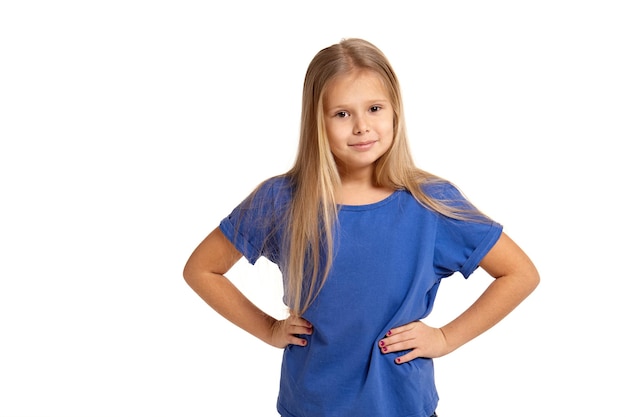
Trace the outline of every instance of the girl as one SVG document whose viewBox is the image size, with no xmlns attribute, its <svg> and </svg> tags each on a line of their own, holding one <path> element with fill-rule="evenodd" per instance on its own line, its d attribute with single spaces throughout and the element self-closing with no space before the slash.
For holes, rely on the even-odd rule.
<svg viewBox="0 0 626 417">
<path fill-rule="evenodd" d="M 439 397 L 434 384 L 433 359 L 450 353 L 499 322 L 533 291 L 539 281 L 538 271 L 522 250 L 502 231 L 502 227 L 475 208 L 450 182 L 417 168 L 410 157 L 398 79 L 384 54 L 371 43 L 358 39 L 346 39 L 319 52 L 311 61 L 304 80 L 300 141 L 295 165 L 285 174 L 265 180 L 195 249 L 182 272 L 188 284 L 215 310 L 236 325 L 273 346 L 284 349 L 277 409 L 283 417 L 425 417 L 434 416 Z M 273 318 L 252 304 L 224 275 L 243 256 L 253 265 L 261 255 L 276 263 L 282 273 L 285 291 L 284 300 L 291 314 L 286 319 Z M 463 314 L 441 328 L 434 328 L 422 321 L 431 311 L 441 279 L 459 271 L 467 278 L 479 266 L 496 279 Z"/>
</svg>

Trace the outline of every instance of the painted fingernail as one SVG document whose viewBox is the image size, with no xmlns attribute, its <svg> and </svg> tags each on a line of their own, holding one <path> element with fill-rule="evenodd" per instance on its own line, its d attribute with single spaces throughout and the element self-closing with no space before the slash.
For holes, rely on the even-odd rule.
<svg viewBox="0 0 626 417">
<path fill-rule="evenodd" d="M 301 345 L 304 345 L 302 346 L 306 345 L 307 341 L 306 343 L 306 340 L 302 340 L 301 343 Z"/>
<path fill-rule="evenodd" d="M 392 331 L 391 330 L 386 333 L 387 336 L 391 336 L 392 335 Z"/>
<path fill-rule="evenodd" d="M 383 352 L 387 352 L 388 348 L 386 347 L 384 347 L 382 348 Z"/>
<path fill-rule="evenodd" d="M 385 344 L 384 341 L 380 341 L 379 344 L 382 348 Z"/>
<path fill-rule="evenodd" d="M 395 361 L 397 364 L 400 364 L 401 362 L 400 358 L 396 358 Z"/>
</svg>

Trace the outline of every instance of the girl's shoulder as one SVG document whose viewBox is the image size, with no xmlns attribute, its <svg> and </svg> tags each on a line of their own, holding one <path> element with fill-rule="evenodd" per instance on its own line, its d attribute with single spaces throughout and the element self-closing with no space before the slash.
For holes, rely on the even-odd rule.
<svg viewBox="0 0 626 417">
<path fill-rule="evenodd" d="M 290 198 L 293 193 L 293 182 L 287 175 L 279 175 L 277 176 L 271 177 L 265 180 L 258 185 L 254 193 L 260 196 L 278 198 Z"/>
<path fill-rule="evenodd" d="M 280 175 L 266 179 L 259 184 L 248 197 L 245 202 L 249 208 L 259 208 L 263 207 L 266 211 L 272 207 L 275 209 L 287 207 L 292 199 L 293 191 L 293 185 L 291 180 L 285 175 Z"/>
<path fill-rule="evenodd" d="M 433 205 L 429 205 L 437 211 L 445 216 L 460 220 L 467 220 L 475 222 L 491 222 L 492 220 L 478 209 L 462 191 L 460 188 L 450 181 L 445 179 L 438 178 L 432 181 L 427 181 L 420 184 L 420 189 L 426 200 Z"/>
<path fill-rule="evenodd" d="M 464 198 L 459 188 L 449 181 L 441 178 L 435 178 L 437 179 L 428 180 L 420 184 L 420 188 L 425 195 L 430 198 L 441 201 L 456 201 Z"/>
</svg>

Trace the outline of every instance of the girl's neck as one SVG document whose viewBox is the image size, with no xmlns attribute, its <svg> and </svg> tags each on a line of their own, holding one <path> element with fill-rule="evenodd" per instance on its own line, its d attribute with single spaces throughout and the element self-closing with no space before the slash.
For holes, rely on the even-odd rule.
<svg viewBox="0 0 626 417">
<path fill-rule="evenodd" d="M 335 194 L 337 203 L 343 205 L 362 205 L 374 203 L 383 200 L 393 193 L 393 189 L 385 187 L 375 186 L 372 180 L 364 180 L 346 179 L 342 178 L 342 182 Z"/>
</svg>

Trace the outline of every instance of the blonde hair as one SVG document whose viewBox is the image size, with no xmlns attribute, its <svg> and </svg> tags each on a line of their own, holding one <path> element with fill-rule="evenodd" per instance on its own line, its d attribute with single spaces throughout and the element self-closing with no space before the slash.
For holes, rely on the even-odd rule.
<svg viewBox="0 0 626 417">
<path fill-rule="evenodd" d="M 333 228 L 337 219 L 338 209 L 334 193 L 341 181 L 335 161 L 331 152 L 324 126 L 323 98 L 329 83 L 337 77 L 355 70 L 367 70 L 378 74 L 388 90 L 394 113 L 394 137 L 390 149 L 376 161 L 374 178 L 375 186 L 407 190 L 423 205 L 441 214 L 455 218 L 464 218 L 463 211 L 425 194 L 421 186 L 426 183 L 445 182 L 440 178 L 416 167 L 410 152 L 406 132 L 403 103 L 398 79 L 387 58 L 376 46 L 362 39 L 349 38 L 323 49 L 316 54 L 310 63 L 304 78 L 299 146 L 293 167 L 284 174 L 294 189 L 285 224 L 285 230 L 283 246 L 288 251 L 283 273 L 286 278 L 286 300 L 293 314 L 300 315 L 309 307 L 323 286 L 332 264 L 333 246 Z"/>
</svg>

